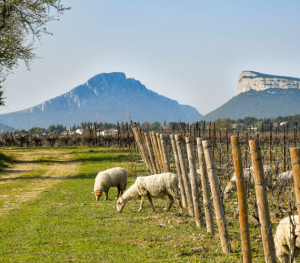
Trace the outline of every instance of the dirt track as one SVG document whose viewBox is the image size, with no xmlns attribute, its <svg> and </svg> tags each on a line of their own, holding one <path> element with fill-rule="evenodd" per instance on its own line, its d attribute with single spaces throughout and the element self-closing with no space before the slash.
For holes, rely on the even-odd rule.
<svg viewBox="0 0 300 263">
<path fill-rule="evenodd" d="M 19 209 L 22 204 L 37 198 L 42 193 L 61 181 L 78 173 L 79 163 L 74 160 L 72 155 L 65 152 L 47 148 L 49 149 L 33 149 L 32 151 L 16 149 L 18 150 L 5 150 L 5 155 L 9 156 L 13 156 L 15 160 L 12 166 L 4 169 L 0 171 L 0 217 L 3 216 L 13 210 Z"/>
</svg>

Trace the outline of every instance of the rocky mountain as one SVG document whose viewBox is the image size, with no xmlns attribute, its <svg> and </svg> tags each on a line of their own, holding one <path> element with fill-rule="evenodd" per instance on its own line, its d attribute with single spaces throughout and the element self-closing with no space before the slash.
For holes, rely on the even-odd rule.
<svg viewBox="0 0 300 263">
<path fill-rule="evenodd" d="M 238 84 L 238 94 L 252 90 L 260 91 L 272 88 L 289 89 L 293 88 L 295 89 L 299 89 L 300 87 L 300 79 L 298 78 L 270 75 L 264 74 L 252 71 L 242 71 L 239 77 Z"/>
<path fill-rule="evenodd" d="M 160 95 L 148 89 L 138 81 L 132 78 L 126 78 L 125 73 L 105 73 L 97 75 L 90 79 L 85 83 L 62 95 L 44 102 L 34 107 L 21 111 L 0 115 L 0 122 L 7 125 L 20 129 L 28 129 L 34 126 L 47 128 L 51 124 L 62 124 L 66 126 L 70 126 L 84 122 L 109 122 L 113 123 L 130 120 L 142 122 L 147 121 L 151 123 L 155 121 L 163 122 L 163 120 L 172 121 L 181 119 L 182 121 L 189 122 L 202 116 L 195 108 L 187 105 L 181 105 L 176 101 Z"/>
<path fill-rule="evenodd" d="M 248 117 L 249 116 L 259 118 L 264 118 L 265 116 L 273 118 L 280 116 L 285 116 L 299 114 L 300 112 L 300 88 L 299 90 L 300 79 L 290 77 L 274 76 L 251 71 L 244 71 L 239 75 L 238 86 L 238 92 L 239 94 L 215 110 L 198 119 L 199 120 L 213 121 L 217 119 L 224 118 L 236 119 Z"/>
</svg>

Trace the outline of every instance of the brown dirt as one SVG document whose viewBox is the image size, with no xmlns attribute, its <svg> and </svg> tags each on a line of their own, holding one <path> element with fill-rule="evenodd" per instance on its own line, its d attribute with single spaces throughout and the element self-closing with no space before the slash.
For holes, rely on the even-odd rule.
<svg viewBox="0 0 300 263">
<path fill-rule="evenodd" d="M 48 190 L 56 184 L 64 180 L 77 174 L 79 167 L 79 163 L 74 160 L 70 154 L 55 150 L 56 149 L 41 149 L 29 151 L 23 151 L 18 149 L 16 150 L 5 150 L 5 154 L 14 156 L 16 160 L 13 165 L 0 171 L 0 186 L 4 184 L 10 189 L 9 193 L 0 194 L 0 202 L 3 204 L 0 207 L 0 217 L 5 215 L 14 210 L 18 210 L 24 203 L 34 200 L 42 193 Z M 21 188 L 19 183 L 16 186 L 16 182 L 20 182 L 21 179 L 24 184 Z M 35 177 L 34 173 L 40 170 L 42 173 Z M 39 162 L 40 158 L 43 158 L 44 162 Z"/>
</svg>

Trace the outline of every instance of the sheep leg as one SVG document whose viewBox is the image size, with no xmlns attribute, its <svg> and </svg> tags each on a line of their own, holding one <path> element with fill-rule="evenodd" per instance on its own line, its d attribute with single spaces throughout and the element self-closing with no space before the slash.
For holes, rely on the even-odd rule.
<svg viewBox="0 0 300 263">
<path fill-rule="evenodd" d="M 147 196 L 152 208 L 152 211 L 154 214 L 155 210 L 151 196 Z"/>
<path fill-rule="evenodd" d="M 119 197 L 120 193 L 121 189 L 120 191 L 120 186 L 116 187 L 118 188 L 118 193 L 116 199 L 116 201 Z M 123 193 L 122 192 L 122 194 L 123 194 Z"/>
<path fill-rule="evenodd" d="M 169 212 L 172 205 L 174 201 L 174 198 L 170 195 L 168 195 L 168 196 L 170 200 L 170 202 L 166 210 L 164 211 Z"/>
<path fill-rule="evenodd" d="M 290 259 L 289 261 L 289 254 L 281 253 L 276 253 L 276 254 L 278 258 L 281 263 L 289 263 Z"/>
<path fill-rule="evenodd" d="M 142 211 L 143 208 L 144 198 L 145 197 L 141 196 L 141 202 L 140 207 L 138 211 L 138 212 Z"/>
<path fill-rule="evenodd" d="M 108 193 L 109 189 L 103 193 L 105 193 L 105 200 L 108 200 Z"/>
<path fill-rule="evenodd" d="M 178 204 L 180 209 L 180 213 L 183 213 L 183 207 L 182 209 L 181 199 L 177 199 Z"/>
</svg>

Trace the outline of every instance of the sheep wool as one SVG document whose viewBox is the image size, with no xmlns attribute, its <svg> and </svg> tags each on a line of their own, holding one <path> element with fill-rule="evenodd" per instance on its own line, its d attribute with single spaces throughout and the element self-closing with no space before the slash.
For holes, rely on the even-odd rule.
<svg viewBox="0 0 300 263">
<path fill-rule="evenodd" d="M 288 181 L 293 180 L 293 172 L 294 171 L 290 170 L 279 174 L 277 178 L 274 180 L 278 180 L 278 181 L 282 180 L 286 180 Z"/>
<path fill-rule="evenodd" d="M 275 243 L 276 255 L 281 263 L 286 263 L 290 262 L 289 260 L 290 250 L 290 246 L 292 241 L 291 239 L 293 235 L 291 234 L 292 226 L 289 217 L 286 217 L 280 221 L 277 227 L 277 228 L 274 240 Z M 299 220 L 298 215 L 294 215 L 296 216 L 292 216 L 292 220 L 296 226 L 295 233 L 295 234 L 299 236 L 300 227 L 299 226 Z M 300 237 L 296 237 L 295 261 L 293 262 L 296 262 L 296 258 L 298 255 L 300 251 Z"/>
<path fill-rule="evenodd" d="M 141 198 L 141 204 L 139 209 L 139 213 L 143 208 L 144 197 L 147 196 L 149 200 L 152 207 L 153 213 L 155 210 L 152 201 L 152 197 L 161 198 L 167 195 L 170 199 L 170 203 L 166 211 L 170 211 L 169 210 L 175 198 L 179 204 L 180 209 L 182 212 L 182 208 L 180 198 L 180 194 L 178 186 L 178 178 L 176 174 L 170 173 L 163 173 L 161 174 L 156 174 L 148 176 L 142 176 L 138 177 L 133 185 L 118 199 L 117 204 L 117 211 L 121 212 L 128 201 L 134 199 Z"/>
<path fill-rule="evenodd" d="M 126 189 L 128 173 L 126 169 L 120 167 L 116 167 L 114 168 L 108 169 L 104 171 L 99 172 L 95 179 L 94 190 L 97 202 L 101 196 L 104 191 L 105 195 L 105 200 L 109 199 L 108 198 L 108 192 L 111 187 L 116 187 L 118 188 L 118 192 L 116 200 L 118 197 L 119 199 L 120 191 L 122 196 L 124 190 Z"/>
<path fill-rule="evenodd" d="M 234 192 L 237 190 L 236 183 L 236 174 L 234 173 L 227 185 L 224 191 L 224 199 L 225 199 L 229 198 L 232 194 Z M 249 181 L 250 180 L 251 185 L 254 185 L 254 176 L 253 167 L 249 167 L 251 168 L 245 168 L 243 169 L 244 175 L 244 179 L 245 181 Z M 267 186 L 271 186 L 272 184 L 272 168 L 268 166 L 264 165 L 263 167 L 265 176 L 265 181 Z"/>
</svg>

